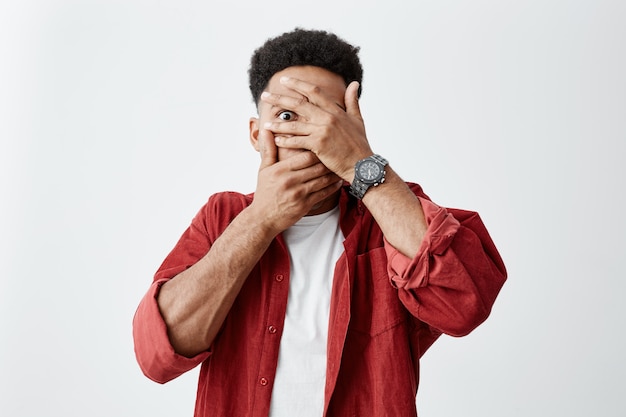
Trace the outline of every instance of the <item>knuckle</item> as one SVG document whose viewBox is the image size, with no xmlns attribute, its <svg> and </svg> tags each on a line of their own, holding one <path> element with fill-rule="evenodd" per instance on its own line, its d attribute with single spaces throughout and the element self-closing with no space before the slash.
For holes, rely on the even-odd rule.
<svg viewBox="0 0 626 417">
<path fill-rule="evenodd" d="M 315 169 L 316 169 L 315 173 L 318 175 L 322 175 L 327 173 L 328 170 L 325 165 L 324 166 L 321 162 L 317 164 L 316 163 Z"/>
<path fill-rule="evenodd" d="M 327 114 L 326 119 L 326 125 L 330 127 L 335 127 L 339 125 L 340 124 L 337 116 L 333 114 Z"/>
<path fill-rule="evenodd" d="M 304 162 L 308 164 L 311 164 L 315 162 L 317 158 L 314 153 L 313 153 L 309 151 L 305 152 L 302 152 L 303 163 Z"/>
<path fill-rule="evenodd" d="M 298 187 L 293 189 L 291 194 L 292 198 L 296 201 L 300 201 L 304 199 L 306 196 L 308 191 L 303 187 Z"/>
<path fill-rule="evenodd" d="M 305 96 L 303 96 L 295 100 L 296 107 L 297 106 L 299 107 L 309 102 L 308 98 Z"/>
</svg>

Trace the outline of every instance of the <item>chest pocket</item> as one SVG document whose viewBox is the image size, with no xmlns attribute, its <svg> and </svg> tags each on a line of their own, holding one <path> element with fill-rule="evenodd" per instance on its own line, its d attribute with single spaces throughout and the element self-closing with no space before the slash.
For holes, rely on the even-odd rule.
<svg viewBox="0 0 626 417">
<path fill-rule="evenodd" d="M 398 291 L 390 284 L 387 271 L 387 260 L 384 248 L 380 247 L 358 255 L 355 267 L 355 276 L 353 284 L 351 307 L 351 320 L 349 329 L 356 332 L 368 334 L 373 337 L 399 325 L 406 320 L 406 312 L 398 297 Z"/>
</svg>

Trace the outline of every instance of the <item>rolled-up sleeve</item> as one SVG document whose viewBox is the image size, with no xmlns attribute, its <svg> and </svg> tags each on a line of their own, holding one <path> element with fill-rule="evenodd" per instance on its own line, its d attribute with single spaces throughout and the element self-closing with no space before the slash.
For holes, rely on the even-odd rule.
<svg viewBox="0 0 626 417">
<path fill-rule="evenodd" d="M 441 207 L 426 198 L 419 197 L 428 224 L 428 228 L 416 255 L 412 260 L 398 251 L 385 240 L 385 245 L 388 261 L 388 272 L 392 285 L 398 288 L 399 297 L 407 309 L 418 319 L 443 332 L 455 336 L 462 336 L 469 333 L 488 317 L 495 299 L 506 279 L 506 270 L 499 254 L 478 214 L 474 212 Z"/>
<path fill-rule="evenodd" d="M 135 343 L 135 352 L 138 363 L 143 373 L 149 378 L 158 383 L 165 383 L 177 377 L 187 371 L 195 367 L 208 358 L 211 352 L 203 352 L 191 358 L 185 357 L 176 353 L 169 339 L 166 325 L 159 309 L 156 297 L 161 286 L 166 280 L 160 280 L 154 282 L 140 303 L 133 319 L 133 335 Z"/>
</svg>

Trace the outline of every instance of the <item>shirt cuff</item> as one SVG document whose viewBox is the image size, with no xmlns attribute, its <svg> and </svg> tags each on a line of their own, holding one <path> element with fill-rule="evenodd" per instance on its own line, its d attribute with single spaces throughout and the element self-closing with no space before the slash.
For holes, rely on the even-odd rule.
<svg viewBox="0 0 626 417">
<path fill-rule="evenodd" d="M 391 284 L 397 288 L 410 289 L 417 288 L 427 285 L 429 277 L 429 271 L 430 257 L 434 255 L 441 255 L 447 250 L 460 226 L 459 222 L 445 208 L 438 206 L 430 200 L 418 197 L 422 206 L 428 227 L 417 253 L 413 259 L 402 254 L 385 239 L 385 248 L 388 260 L 388 271 Z"/>
<path fill-rule="evenodd" d="M 191 358 L 186 357 L 176 353 L 169 339 L 165 322 L 158 307 L 157 296 L 161 286 L 166 280 L 160 280 L 154 282 L 142 300 L 135 315 L 133 323 L 133 334 L 135 342 L 135 351 L 138 362 L 142 370 L 147 377 L 159 383 L 164 383 L 177 377 L 183 373 L 195 367 L 210 356 L 210 352 L 203 352 Z"/>
</svg>

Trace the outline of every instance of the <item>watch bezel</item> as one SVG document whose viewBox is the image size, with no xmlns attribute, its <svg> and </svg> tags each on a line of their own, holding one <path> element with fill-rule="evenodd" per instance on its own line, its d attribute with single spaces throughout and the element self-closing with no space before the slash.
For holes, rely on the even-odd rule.
<svg viewBox="0 0 626 417">
<path fill-rule="evenodd" d="M 355 163 L 355 175 L 349 190 L 352 195 L 358 199 L 361 200 L 369 189 L 373 187 L 376 187 L 385 182 L 386 174 L 386 166 L 388 165 L 388 161 L 380 155 L 374 154 Z M 372 162 L 379 167 L 379 175 L 375 178 L 371 180 L 367 180 L 360 175 L 359 169 L 364 162 Z"/>
<path fill-rule="evenodd" d="M 382 178 L 384 178 L 385 174 L 385 165 L 384 165 L 372 157 L 368 157 L 358 161 L 355 167 L 355 176 L 360 181 L 366 184 L 373 184 L 380 183 Z M 378 174 L 375 178 L 371 179 L 367 179 L 361 175 L 360 170 L 361 166 L 367 163 L 372 163 L 377 166 L 379 170 Z"/>
</svg>

